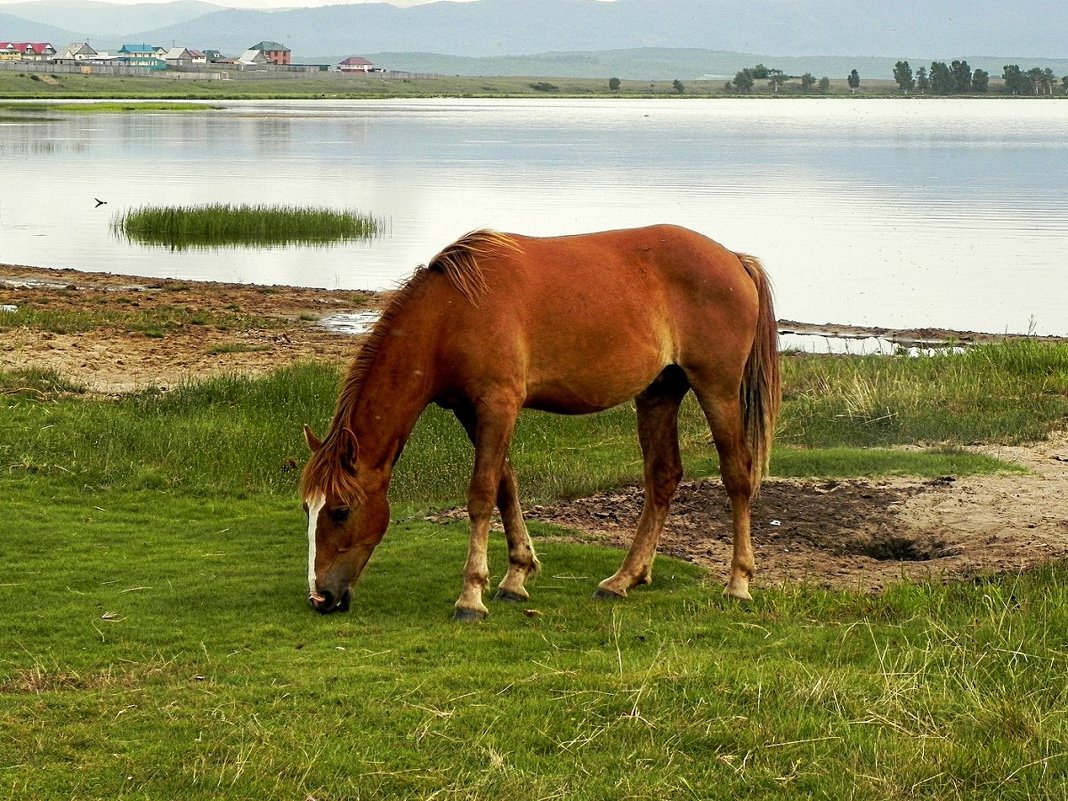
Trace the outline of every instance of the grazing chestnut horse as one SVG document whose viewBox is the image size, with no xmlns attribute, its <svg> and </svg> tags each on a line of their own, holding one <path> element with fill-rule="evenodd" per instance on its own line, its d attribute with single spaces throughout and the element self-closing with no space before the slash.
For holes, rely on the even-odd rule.
<svg viewBox="0 0 1068 801">
<path fill-rule="evenodd" d="M 704 236 L 679 227 L 659 226 L 556 238 L 535 238 L 484 231 L 470 233 L 438 254 L 394 295 L 347 374 L 330 427 L 322 442 L 305 426 L 305 435 L 312 454 L 302 474 L 301 491 L 308 519 L 310 605 L 322 613 L 348 609 L 352 588 L 390 522 L 387 494 L 393 468 L 416 422 L 430 402 L 452 410 L 475 445 L 474 465 L 467 495 L 471 540 L 454 618 L 479 621 L 489 613 L 481 598 L 489 582 L 487 541 L 494 505 L 500 510 L 508 545 L 509 567 L 495 595 L 497 600 L 526 601 L 525 579 L 540 568 L 522 517 L 509 448 L 518 414 L 524 407 L 565 414 L 596 413 L 635 398 L 640 443 L 644 458 L 645 501 L 632 546 L 620 569 L 597 587 L 599 597 L 624 597 L 633 586 L 649 583 L 655 551 L 682 468 L 676 421 L 683 396 L 692 388 L 711 428 L 733 514 L 733 554 L 727 595 L 745 600 L 754 565 L 750 536 L 750 503 L 766 467 L 780 403 L 776 324 L 768 279 L 757 259 L 732 252 Z"/>
</svg>

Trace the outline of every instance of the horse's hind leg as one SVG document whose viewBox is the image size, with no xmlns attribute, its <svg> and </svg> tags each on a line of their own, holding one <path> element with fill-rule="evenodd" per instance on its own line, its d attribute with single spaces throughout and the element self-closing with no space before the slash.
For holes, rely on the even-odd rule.
<svg viewBox="0 0 1068 801">
<path fill-rule="evenodd" d="M 725 589 L 725 595 L 742 600 L 751 599 L 747 585 L 755 570 L 755 563 L 750 534 L 750 515 L 753 490 L 752 456 L 745 438 L 741 406 L 738 391 L 708 392 L 695 382 L 694 389 L 710 426 L 719 457 L 721 477 L 731 505 L 732 515 L 733 547 L 730 578 Z"/>
<path fill-rule="evenodd" d="M 594 596 L 602 598 L 625 597 L 631 587 L 651 583 L 653 560 L 668 512 L 671 499 L 682 477 L 683 472 L 678 440 L 678 414 L 682 399 L 689 388 L 686 378 L 678 368 L 667 368 L 652 385 L 636 398 L 639 439 L 644 459 L 644 502 L 636 533 L 627 556 L 617 572 L 600 583 Z"/>
</svg>

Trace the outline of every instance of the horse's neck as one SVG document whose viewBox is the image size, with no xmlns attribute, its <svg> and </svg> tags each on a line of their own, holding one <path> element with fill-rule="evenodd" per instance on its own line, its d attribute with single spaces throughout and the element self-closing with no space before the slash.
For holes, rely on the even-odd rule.
<svg viewBox="0 0 1068 801">
<path fill-rule="evenodd" d="M 406 327 L 405 337 L 384 336 L 380 341 L 348 409 L 338 409 L 339 422 L 349 427 L 356 436 L 363 462 L 388 470 L 397 459 L 420 415 L 433 398 L 435 375 L 430 350 L 432 340 L 425 330 Z"/>
</svg>

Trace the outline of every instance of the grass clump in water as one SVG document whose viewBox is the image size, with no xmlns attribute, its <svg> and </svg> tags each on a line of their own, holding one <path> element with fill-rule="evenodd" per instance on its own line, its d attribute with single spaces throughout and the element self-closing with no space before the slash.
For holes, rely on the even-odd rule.
<svg viewBox="0 0 1068 801">
<path fill-rule="evenodd" d="M 379 234 L 383 226 L 380 219 L 362 212 L 315 207 L 256 205 L 209 204 L 204 206 L 143 207 L 121 213 L 112 222 L 112 229 L 116 236 L 144 244 L 164 246 L 173 249 L 300 244 L 316 244 L 372 238 Z"/>
</svg>

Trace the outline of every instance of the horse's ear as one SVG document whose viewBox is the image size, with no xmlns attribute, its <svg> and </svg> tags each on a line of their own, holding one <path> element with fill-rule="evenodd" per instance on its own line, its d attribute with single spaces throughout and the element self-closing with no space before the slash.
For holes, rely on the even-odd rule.
<svg viewBox="0 0 1068 801">
<path fill-rule="evenodd" d="M 340 463 L 343 468 L 352 473 L 356 474 L 359 447 L 355 434 L 350 428 L 343 428 L 339 433 L 340 439 L 339 443 L 340 447 L 339 454 Z"/>
<path fill-rule="evenodd" d="M 322 443 L 306 423 L 303 427 L 304 436 L 309 450 L 313 453 L 318 451 L 321 447 Z"/>
</svg>

